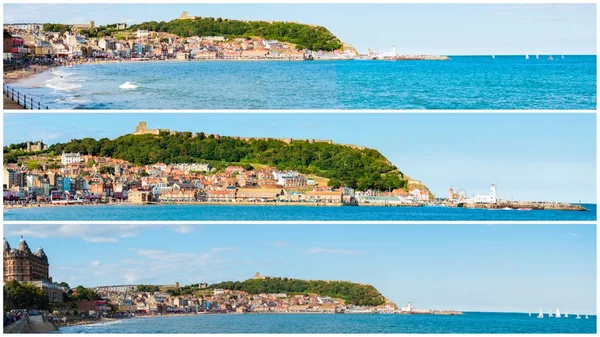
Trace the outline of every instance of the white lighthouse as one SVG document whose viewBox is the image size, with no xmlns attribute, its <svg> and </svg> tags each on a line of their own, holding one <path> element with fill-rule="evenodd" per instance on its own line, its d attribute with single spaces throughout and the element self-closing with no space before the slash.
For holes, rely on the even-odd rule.
<svg viewBox="0 0 600 337">
<path fill-rule="evenodd" d="M 472 199 L 470 201 L 475 203 L 479 203 L 492 204 L 497 202 L 496 193 L 496 183 L 492 183 L 491 187 L 490 188 L 490 194 L 486 195 L 474 195 Z"/>
</svg>

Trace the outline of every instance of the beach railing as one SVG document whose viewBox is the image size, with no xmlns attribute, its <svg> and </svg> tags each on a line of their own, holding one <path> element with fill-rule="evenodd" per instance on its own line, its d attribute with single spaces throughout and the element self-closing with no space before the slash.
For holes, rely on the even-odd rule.
<svg viewBox="0 0 600 337">
<path fill-rule="evenodd" d="M 31 96 L 27 97 L 27 95 L 21 93 L 14 89 L 14 88 L 7 85 L 3 85 L 3 94 L 8 98 L 15 102 L 26 109 L 37 110 L 48 109 L 48 106 L 35 99 Z"/>
</svg>

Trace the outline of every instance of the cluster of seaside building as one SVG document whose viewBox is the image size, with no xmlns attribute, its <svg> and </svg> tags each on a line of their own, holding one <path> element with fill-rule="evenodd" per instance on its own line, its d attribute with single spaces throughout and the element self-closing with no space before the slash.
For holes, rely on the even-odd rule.
<svg viewBox="0 0 600 337">
<path fill-rule="evenodd" d="M 77 288 L 71 289 L 66 283 L 56 284 L 49 275 L 49 266 L 48 257 L 41 247 L 33 253 L 22 236 L 16 248 L 12 248 L 9 242 L 4 238 L 3 259 L 3 283 L 14 281 L 32 284 L 41 289 L 49 298 L 49 302 L 54 308 L 54 314 L 76 316 L 99 316 L 120 314 L 143 315 L 219 313 L 379 313 L 420 314 L 461 314 L 454 311 L 441 311 L 425 309 L 415 309 L 410 302 L 406 307 L 399 308 L 392 301 L 386 300 L 384 304 L 373 306 L 361 306 L 346 304 L 344 300 L 316 294 L 307 294 L 295 295 L 283 293 L 270 293 L 250 294 L 244 291 L 223 289 L 211 287 L 206 283 L 200 283 L 185 287 L 180 287 L 179 282 L 169 285 L 148 286 L 131 284 L 121 285 L 97 286 L 89 289 L 96 293 L 100 299 L 94 300 L 87 299 L 74 301 L 68 306 L 61 305 L 65 298 L 64 294 L 77 295 Z M 266 279 L 257 272 L 253 279 Z"/>
<path fill-rule="evenodd" d="M 468 197 L 464 189 L 459 189 L 455 192 L 452 186 L 449 190 L 449 193 L 447 201 L 450 203 L 456 203 L 479 204 L 494 204 L 498 202 L 496 191 L 496 183 L 492 183 L 490 187 L 490 194 L 476 194 L 471 197 Z"/>
<path fill-rule="evenodd" d="M 155 203 L 190 203 L 203 202 L 240 203 L 295 202 L 327 204 L 420 205 L 430 201 L 430 194 L 419 181 L 409 181 L 407 189 L 396 189 L 386 192 L 372 190 L 360 191 L 345 187 L 335 189 L 320 185 L 315 179 L 293 170 L 279 170 L 273 167 L 258 168 L 237 166 L 229 166 L 217 173 L 209 163 L 154 164 L 142 166 L 135 166 L 124 160 L 73 153 L 63 153 L 59 156 L 33 155 L 20 158 L 18 163 L 4 165 L 3 195 L 5 203 L 9 204 L 34 202 L 39 203 L 72 204 L 106 202 Z M 137 135 L 176 131 L 146 128 L 146 122 L 140 122 L 132 134 Z M 27 141 L 25 152 L 35 152 L 47 150 L 47 145 L 40 141 L 33 143 Z M 330 140 L 312 140 L 308 141 L 334 143 Z M 365 149 L 361 146 L 339 144 L 360 149 Z M 293 139 L 287 138 L 281 140 L 289 144 Z M 245 141 L 252 138 L 234 137 Z M 36 162 L 31 167 L 28 162 Z"/>
<path fill-rule="evenodd" d="M 396 306 L 392 303 L 376 306 L 358 306 L 344 304 L 342 300 L 337 299 L 326 296 L 312 295 L 290 295 L 283 293 L 269 294 L 265 293 L 257 294 L 250 294 L 243 291 L 218 289 L 207 289 L 203 295 L 194 295 L 190 294 L 177 296 L 171 295 L 161 287 L 161 291 L 153 292 L 142 292 L 134 290 L 135 286 L 131 286 L 129 291 L 108 291 L 103 289 L 112 287 L 100 287 L 96 288 L 99 294 L 111 303 L 118 304 L 118 312 L 141 314 L 197 313 L 368 313 L 387 312 L 392 313 L 396 311 Z"/>
<path fill-rule="evenodd" d="M 44 31 L 44 25 L 39 23 L 5 24 L 4 29 L 13 37 L 4 39 L 4 59 L 20 59 L 33 56 L 40 58 L 71 60 L 96 58 L 113 59 L 130 59 L 134 60 L 151 59 L 207 60 L 214 59 L 246 60 L 259 59 L 301 60 L 308 59 L 350 59 L 356 57 L 356 51 L 350 45 L 341 50 L 331 52 L 302 50 L 297 50 L 294 44 L 273 40 L 269 40 L 258 37 L 229 39 L 224 36 L 196 36 L 184 38 L 173 34 L 145 30 L 129 31 L 118 31 L 113 36 L 89 37 L 84 32 L 95 27 L 93 20 L 87 24 L 69 25 L 71 30 L 63 33 Z M 126 29 L 128 24 L 120 23 L 115 26 L 120 29 Z M 184 12 L 179 19 L 192 19 Z"/>
<path fill-rule="evenodd" d="M 369 191 L 358 191 L 345 187 L 336 189 L 318 186 L 314 179 L 292 170 L 281 170 L 271 167 L 247 170 L 240 166 L 228 166 L 222 172 L 214 173 L 211 165 L 203 163 L 171 164 L 160 163 L 143 166 L 134 166 L 124 160 L 73 153 L 65 153 L 56 157 L 29 157 L 29 159 L 37 159 L 42 167 L 30 169 L 26 164 L 7 164 L 4 168 L 4 203 L 22 202 L 55 203 L 90 203 L 104 201 L 127 201 L 133 203 L 171 202 L 176 203 L 209 202 L 302 202 L 336 204 L 350 203 L 414 204 L 429 201 L 429 194 L 420 192 L 418 188 L 407 190 L 397 189 L 390 192 Z M 106 173 L 110 167 L 114 172 Z"/>
</svg>

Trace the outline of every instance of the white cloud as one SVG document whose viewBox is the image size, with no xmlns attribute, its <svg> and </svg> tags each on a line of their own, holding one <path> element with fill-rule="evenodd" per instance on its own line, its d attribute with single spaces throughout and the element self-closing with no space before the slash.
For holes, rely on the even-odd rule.
<svg viewBox="0 0 600 337">
<path fill-rule="evenodd" d="M 579 235 L 578 233 L 572 232 L 570 233 L 568 233 L 567 236 L 576 237 L 580 236 Z"/>
<path fill-rule="evenodd" d="M 212 248 L 211 251 L 212 252 L 214 253 L 219 252 L 233 251 L 236 249 L 233 247 L 214 247 L 216 248 Z"/>
<path fill-rule="evenodd" d="M 328 254 L 347 255 L 358 255 L 364 253 L 361 251 L 357 251 L 345 249 L 332 249 L 322 248 L 318 247 L 320 248 L 312 248 L 308 250 L 307 249 L 307 253 L 312 254 Z"/>
<path fill-rule="evenodd" d="M 117 242 L 117 238 L 113 237 L 83 237 L 82 239 L 89 242 L 96 243 L 115 243 Z"/>
<path fill-rule="evenodd" d="M 174 228 L 175 231 L 182 234 L 190 233 L 192 230 L 192 226 L 190 225 L 180 225 Z"/>
<path fill-rule="evenodd" d="M 123 225 L 107 224 L 98 225 L 94 224 L 62 225 L 41 225 L 37 224 L 23 225 L 22 224 L 16 225 L 13 224 L 4 226 L 5 235 L 22 235 L 26 237 L 51 238 L 55 237 L 60 238 L 80 238 L 85 241 L 95 243 L 117 243 L 120 237 L 122 239 L 140 236 L 142 229 L 155 228 L 169 228 L 179 233 L 184 234 L 191 232 L 193 226 L 187 225 L 164 225 L 146 224 L 148 225 L 132 224 Z"/>
<path fill-rule="evenodd" d="M 281 242 L 274 242 L 273 241 L 272 246 L 276 247 L 281 248 L 285 247 L 285 243 Z"/>
<path fill-rule="evenodd" d="M 91 262 L 90 265 L 94 267 L 97 267 L 101 265 L 99 264 L 101 264 L 99 260 L 95 260 Z"/>
<path fill-rule="evenodd" d="M 137 251 L 137 255 L 143 256 L 151 260 L 158 261 L 175 262 L 180 261 L 184 261 L 189 260 L 194 258 L 195 254 L 185 253 L 170 252 L 162 250 L 146 250 L 142 249 Z"/>
</svg>

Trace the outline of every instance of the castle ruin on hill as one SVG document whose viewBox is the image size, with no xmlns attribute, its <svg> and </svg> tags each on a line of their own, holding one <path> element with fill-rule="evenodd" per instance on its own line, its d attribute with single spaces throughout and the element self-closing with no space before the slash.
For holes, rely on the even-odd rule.
<svg viewBox="0 0 600 337">
<path fill-rule="evenodd" d="M 354 149 L 361 150 L 367 149 L 366 147 L 357 145 L 345 144 L 337 144 L 332 140 L 306 139 L 281 138 L 259 137 L 251 137 L 229 136 L 231 138 L 244 141 L 261 140 L 267 141 L 270 140 L 274 140 L 283 142 L 287 144 L 291 144 L 294 140 L 301 141 L 306 141 L 309 143 L 324 143 L 332 145 L 338 145 L 350 147 Z M 144 134 L 158 135 L 162 132 L 166 132 L 173 135 L 182 132 L 176 131 L 172 131 L 168 129 L 148 129 L 146 121 L 140 121 L 134 132 L 130 133 L 133 135 L 146 135 Z M 221 136 L 218 134 L 211 134 L 215 139 L 220 139 Z M 198 137 L 198 132 L 192 132 L 192 137 Z M 210 134 L 206 134 L 207 138 Z"/>
</svg>

